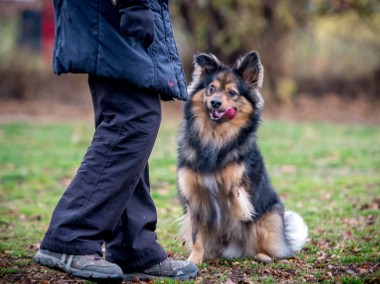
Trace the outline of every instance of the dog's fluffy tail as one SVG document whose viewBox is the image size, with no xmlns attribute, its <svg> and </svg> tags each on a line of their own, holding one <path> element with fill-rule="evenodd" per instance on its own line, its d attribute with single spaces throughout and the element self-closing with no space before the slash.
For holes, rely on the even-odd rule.
<svg viewBox="0 0 380 284">
<path fill-rule="evenodd" d="M 308 228 L 304 221 L 300 215 L 294 212 L 290 211 L 286 211 L 284 216 L 285 230 L 285 237 L 289 245 L 293 252 L 296 252 L 301 250 L 305 244 L 307 239 L 308 233 Z"/>
</svg>

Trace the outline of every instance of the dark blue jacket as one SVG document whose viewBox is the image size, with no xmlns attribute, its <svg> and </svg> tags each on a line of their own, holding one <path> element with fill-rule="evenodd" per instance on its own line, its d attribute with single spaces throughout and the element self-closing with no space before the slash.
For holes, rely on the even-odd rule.
<svg viewBox="0 0 380 284">
<path fill-rule="evenodd" d="M 104 77 L 124 80 L 128 83 L 143 89 L 147 89 L 155 92 L 160 95 L 163 100 L 170 100 L 174 98 L 186 101 L 187 95 L 185 78 L 179 55 L 174 40 L 170 19 L 168 0 L 149 0 L 150 7 L 154 14 L 155 30 L 155 38 L 153 44 L 147 48 L 135 38 L 123 36 L 120 29 L 120 15 L 118 9 L 112 5 L 111 0 L 54 0 L 56 23 L 55 44 L 53 58 L 53 67 L 56 74 L 67 73 L 86 73 Z"/>
</svg>

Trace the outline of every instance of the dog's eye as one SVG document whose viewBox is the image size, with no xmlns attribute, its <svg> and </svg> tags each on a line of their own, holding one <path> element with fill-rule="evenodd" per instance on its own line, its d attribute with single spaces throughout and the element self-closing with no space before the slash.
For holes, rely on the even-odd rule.
<svg viewBox="0 0 380 284">
<path fill-rule="evenodd" d="M 212 83 L 209 87 L 209 91 L 208 89 L 209 93 L 209 94 L 213 94 L 216 90 L 216 88 Z"/>
<path fill-rule="evenodd" d="M 235 91 L 231 90 L 228 91 L 228 95 L 230 98 L 234 98 L 237 97 L 237 93 Z"/>
</svg>

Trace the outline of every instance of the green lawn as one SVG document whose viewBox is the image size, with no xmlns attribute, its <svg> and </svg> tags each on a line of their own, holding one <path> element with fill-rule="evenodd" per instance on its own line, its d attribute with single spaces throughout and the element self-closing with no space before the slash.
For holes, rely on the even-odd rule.
<svg viewBox="0 0 380 284">
<path fill-rule="evenodd" d="M 287 208 L 301 213 L 309 227 L 309 240 L 304 250 L 289 260 L 277 260 L 272 264 L 263 265 L 250 259 L 227 260 L 221 259 L 207 261 L 201 265 L 199 278 L 187 283 L 225 283 L 229 280 L 236 283 L 324 282 L 357 283 L 375 283 L 380 281 L 379 265 L 380 223 L 380 127 L 325 124 L 319 123 L 293 123 L 277 121 L 264 121 L 258 133 L 259 143 L 273 184 L 281 196 Z M 0 278 L 8 279 L 5 283 L 12 283 L 12 277 L 26 271 L 32 266 L 30 260 L 48 225 L 52 211 L 61 194 L 75 173 L 90 140 L 93 127 L 82 122 L 78 123 L 44 124 L 12 123 L 0 125 L 0 259 Z M 177 219 L 181 216 L 182 210 L 176 197 L 176 135 L 178 123 L 164 120 L 150 162 L 152 193 L 157 205 L 159 215 L 158 234 L 159 240 L 171 257 L 186 258 L 189 253 L 180 236 Z M 54 272 L 36 269 L 36 274 Z M 30 283 L 35 275 L 24 275 Z M 173 283 L 168 281 L 156 283 Z"/>
</svg>

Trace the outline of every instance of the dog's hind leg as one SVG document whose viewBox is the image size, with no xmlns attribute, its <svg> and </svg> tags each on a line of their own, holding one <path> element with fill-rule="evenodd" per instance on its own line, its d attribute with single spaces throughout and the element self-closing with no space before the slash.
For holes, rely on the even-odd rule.
<svg viewBox="0 0 380 284">
<path fill-rule="evenodd" d="M 283 258 L 293 255 L 293 252 L 291 248 L 287 243 L 285 239 L 284 232 L 284 221 L 280 210 L 276 210 L 274 207 L 271 211 L 265 214 L 257 220 L 254 226 L 254 244 L 255 258 L 260 261 L 265 262 L 270 262 L 272 257 Z"/>
</svg>

